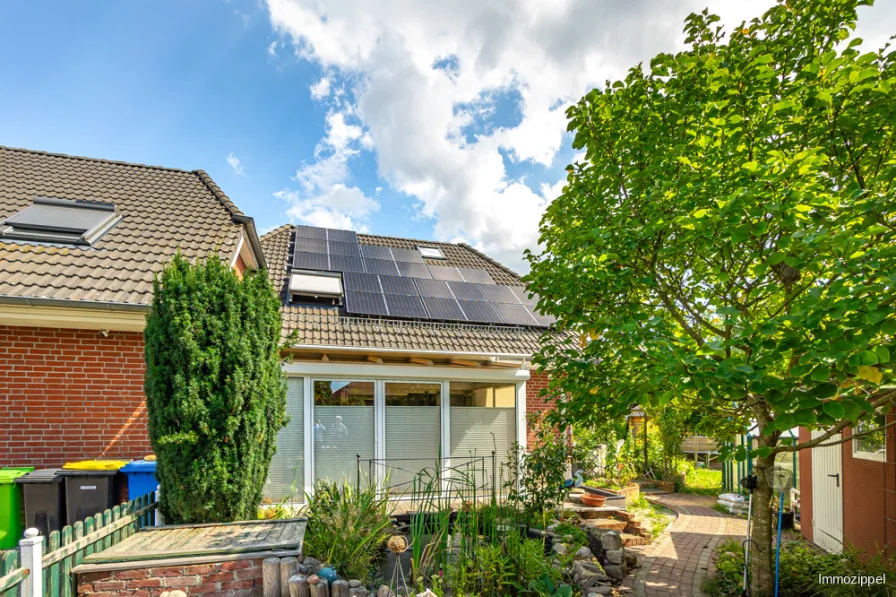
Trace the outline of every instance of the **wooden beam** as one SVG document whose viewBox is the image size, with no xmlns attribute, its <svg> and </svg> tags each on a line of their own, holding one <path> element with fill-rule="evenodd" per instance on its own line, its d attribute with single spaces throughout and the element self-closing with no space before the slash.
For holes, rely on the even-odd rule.
<svg viewBox="0 0 896 597">
<path fill-rule="evenodd" d="M 382 358 L 370 355 L 367 358 L 368 361 L 376 364 L 382 364 L 383 362 Z"/>
<path fill-rule="evenodd" d="M 463 359 L 451 359 L 450 362 L 451 364 L 464 366 L 477 368 L 481 367 L 482 363 L 478 361 L 467 360 Z"/>
<path fill-rule="evenodd" d="M 422 365 L 429 366 L 433 366 L 433 360 L 417 357 L 410 357 L 409 362 Z"/>
</svg>

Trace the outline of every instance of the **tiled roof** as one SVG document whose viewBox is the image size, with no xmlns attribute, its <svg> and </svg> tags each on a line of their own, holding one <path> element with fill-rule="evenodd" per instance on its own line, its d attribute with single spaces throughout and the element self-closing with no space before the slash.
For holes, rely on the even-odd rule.
<svg viewBox="0 0 896 597">
<path fill-rule="evenodd" d="M 0 298 L 49 299 L 142 305 L 151 303 L 153 276 L 179 249 L 188 259 L 213 255 L 230 258 L 236 250 L 243 226 L 233 220 L 243 214 L 203 170 L 188 171 L 4 147 L 0 146 L 0 221 L 31 204 L 35 196 L 114 203 L 122 220 L 91 246 L 80 246 L 0 239 L 0 259 L 3 274 L 0 278 Z"/>
<path fill-rule="evenodd" d="M 493 326 L 348 317 L 335 308 L 305 306 L 289 304 L 286 299 L 289 262 L 294 226 L 284 225 L 264 235 L 261 240 L 272 283 L 280 293 L 282 304 L 282 334 L 284 338 L 297 329 L 296 345 L 382 349 L 428 352 L 450 352 L 517 355 L 531 354 L 537 350 L 544 334 L 544 329 L 503 326 Z M 520 278 L 507 268 L 465 244 L 455 244 L 359 234 L 359 243 L 364 244 L 413 249 L 419 244 L 440 248 L 447 260 L 425 260 L 430 264 L 486 269 L 498 284 L 523 286 Z"/>
</svg>

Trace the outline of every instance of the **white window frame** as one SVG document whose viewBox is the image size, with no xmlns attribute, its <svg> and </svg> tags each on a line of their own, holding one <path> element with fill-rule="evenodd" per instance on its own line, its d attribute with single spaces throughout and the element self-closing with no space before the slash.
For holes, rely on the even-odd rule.
<svg viewBox="0 0 896 597">
<path fill-rule="evenodd" d="M 374 383 L 374 454 L 377 459 L 385 458 L 385 384 L 389 382 L 441 383 L 440 409 L 442 454 L 450 458 L 450 381 L 509 383 L 516 384 L 516 440 L 521 450 L 526 451 L 526 383 L 530 376 L 528 369 L 477 369 L 399 365 L 294 361 L 283 365 L 286 375 L 290 377 L 303 378 L 305 386 L 304 397 L 305 402 L 304 439 L 306 462 L 304 473 L 304 493 L 313 494 L 315 483 L 315 457 L 313 435 L 314 409 L 314 381 L 361 381 Z M 377 473 L 377 483 L 382 484 L 382 472 Z M 450 459 L 445 461 L 446 467 L 450 467 Z"/>
<path fill-rule="evenodd" d="M 874 461 L 882 462 L 886 460 L 887 441 L 887 434 L 884 432 L 882 451 L 874 452 L 869 452 L 858 449 L 860 444 L 855 440 L 851 441 L 853 458 Z M 863 423 L 872 423 L 871 419 L 864 421 L 860 421 L 857 425 L 852 428 L 852 433 L 855 434 L 873 430 L 871 429 L 862 430 L 859 426 Z"/>
</svg>

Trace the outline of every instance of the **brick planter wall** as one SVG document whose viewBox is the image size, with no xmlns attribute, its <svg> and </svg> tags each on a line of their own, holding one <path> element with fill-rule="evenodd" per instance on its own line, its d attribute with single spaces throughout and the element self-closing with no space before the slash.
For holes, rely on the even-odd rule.
<svg viewBox="0 0 896 597">
<path fill-rule="evenodd" d="M 227 597 L 259 597 L 263 594 L 262 567 L 263 558 L 225 561 L 216 563 L 129 569 L 85 573 L 77 574 L 77 596 L 82 597 L 159 597 L 164 591 L 180 590 L 189 595 L 211 595 Z"/>
<path fill-rule="evenodd" d="M 527 421 L 533 414 L 538 415 L 550 410 L 553 408 L 553 403 L 539 396 L 539 392 L 547 387 L 548 381 L 548 377 L 546 374 L 537 372 L 533 370 L 530 373 L 530 378 L 526 383 L 526 409 Z M 531 426 L 527 426 L 527 445 L 531 447 L 535 444 L 535 435 Z"/>
<path fill-rule="evenodd" d="M 65 461 L 98 458 L 138 458 L 150 452 L 143 388 L 144 365 L 142 333 L 109 331 L 106 337 L 96 330 L 85 330 L 0 326 L 0 466 L 28 465 L 38 467 L 60 467 Z"/>
</svg>

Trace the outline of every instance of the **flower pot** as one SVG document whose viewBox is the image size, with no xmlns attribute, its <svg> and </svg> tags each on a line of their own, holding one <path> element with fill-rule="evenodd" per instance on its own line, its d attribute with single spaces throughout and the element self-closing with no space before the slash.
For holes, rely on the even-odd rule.
<svg viewBox="0 0 896 597">
<path fill-rule="evenodd" d="M 606 496 L 593 494 L 589 493 L 582 494 L 582 502 L 584 506 L 591 507 L 603 507 L 606 501 Z"/>
</svg>

